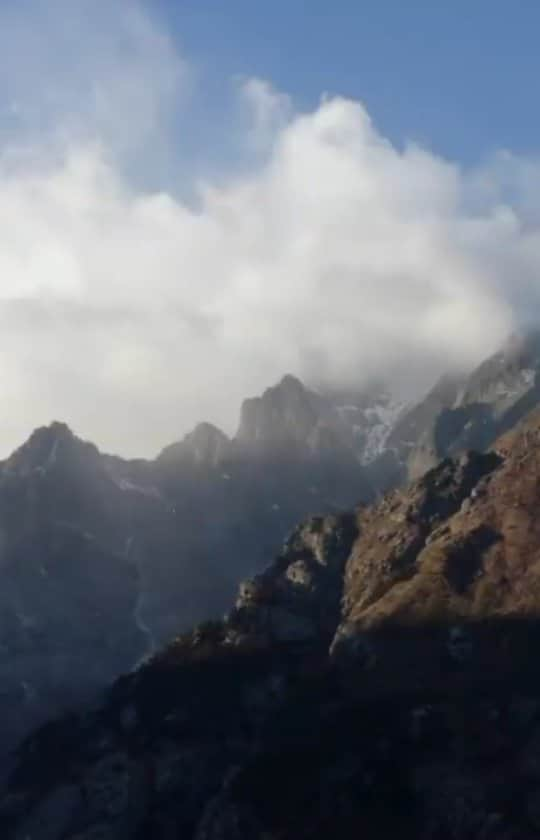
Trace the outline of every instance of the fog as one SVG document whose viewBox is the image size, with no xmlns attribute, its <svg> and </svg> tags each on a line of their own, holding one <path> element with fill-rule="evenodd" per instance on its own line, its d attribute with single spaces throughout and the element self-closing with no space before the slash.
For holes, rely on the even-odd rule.
<svg viewBox="0 0 540 840">
<path fill-rule="evenodd" d="M 0 7 L 0 373 L 3 397 L 0 449 L 4 456 L 36 426 L 59 418 L 104 449 L 130 455 L 152 455 L 205 418 L 234 433 L 240 402 L 291 371 L 311 383 L 359 387 L 378 376 L 405 393 L 417 393 L 445 369 L 471 366 L 497 347 L 510 331 L 537 317 L 540 301 L 539 163 L 503 150 L 469 171 L 412 142 L 399 149 L 380 133 L 361 102 L 325 95 L 312 111 L 300 111 L 286 92 L 275 91 L 270 80 L 235 79 L 236 100 L 247 114 L 234 165 L 219 160 L 220 126 L 218 119 L 206 139 L 218 162 L 206 176 L 152 187 L 152 175 L 164 160 L 170 173 L 190 172 L 176 133 L 190 131 L 188 100 L 205 96 L 204 82 L 144 8 L 134 3 L 21 3 L 14 11 Z"/>
</svg>

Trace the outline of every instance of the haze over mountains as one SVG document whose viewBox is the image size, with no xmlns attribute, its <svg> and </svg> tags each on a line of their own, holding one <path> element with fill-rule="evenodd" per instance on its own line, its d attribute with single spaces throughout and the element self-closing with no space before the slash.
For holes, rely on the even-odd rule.
<svg viewBox="0 0 540 840">
<path fill-rule="evenodd" d="M 31 725 L 96 692 L 181 631 L 199 621 L 221 616 L 230 604 L 240 580 L 266 567 L 294 526 L 308 515 L 338 513 L 360 502 L 373 503 L 385 490 L 405 483 L 445 457 L 474 448 L 483 450 L 539 403 L 540 341 L 536 332 L 514 339 L 467 377 L 442 379 L 418 405 L 404 406 L 379 385 L 353 392 L 315 393 L 291 375 L 242 406 L 237 434 L 231 439 L 211 424 L 201 423 L 180 442 L 167 447 L 154 461 L 123 459 L 100 453 L 92 444 L 81 441 L 61 422 L 40 429 L 0 467 L 1 584 L 0 593 L 2 738 L 12 743 Z"/>
<path fill-rule="evenodd" d="M 540 636 L 540 538 L 538 516 L 540 477 L 540 414 L 536 382 L 539 372 L 538 335 L 515 338 L 462 382 L 441 382 L 422 403 L 400 417 L 387 439 L 386 450 L 366 465 L 364 436 L 347 429 L 340 411 L 290 377 L 244 406 L 239 434 L 233 443 L 205 424 L 154 462 L 124 463 L 74 439 L 64 426 L 41 430 L 3 466 L 1 497 L 4 532 L 10 521 L 6 499 L 39 499 L 56 542 L 46 540 L 45 580 L 84 561 L 88 567 L 84 590 L 91 594 L 92 568 L 101 569 L 100 549 L 109 540 L 108 564 L 129 567 L 132 542 L 115 556 L 111 548 L 130 528 L 140 540 L 139 571 L 156 560 L 168 595 L 180 555 L 165 523 L 172 506 L 187 499 L 205 520 L 187 532 L 203 549 L 206 532 L 237 481 L 252 501 L 252 538 L 278 540 L 278 531 L 263 514 L 271 495 L 294 487 L 293 497 L 278 496 L 287 514 L 307 480 L 319 480 L 319 503 L 332 504 L 334 492 L 360 493 L 360 486 L 340 484 L 344 466 L 355 460 L 366 498 L 377 493 L 371 466 L 380 458 L 387 478 L 389 458 L 399 485 L 373 504 L 309 518 L 294 529 L 274 560 L 241 584 L 223 619 L 203 622 L 184 632 L 119 681 L 100 702 L 46 724 L 22 745 L 0 803 L 0 827 L 8 839 L 86 840 L 187 837 L 196 840 L 322 840 L 332 834 L 346 840 L 403 837 L 409 840 L 532 840 L 540 830 L 540 685 L 534 652 Z M 133 568 L 134 583 L 124 628 L 111 624 L 109 652 L 132 654 L 147 626 L 157 627 L 162 616 L 157 591 L 148 597 Z M 71 499 L 94 528 L 94 537 L 74 527 L 76 544 L 89 543 L 87 553 L 70 554 L 51 510 L 68 509 Z M 35 558 L 9 556 L 10 539 L 2 572 L 14 585 L 16 569 L 27 568 L 26 587 L 39 576 Z M 246 556 L 221 552 L 217 561 L 233 576 Z M 438 463 L 417 481 L 406 482 L 406 470 L 417 471 L 423 459 Z M 72 468 L 82 479 L 77 499 L 67 479 Z M 221 527 L 215 546 L 238 537 Z M 489 451 L 464 452 L 471 437 Z M 72 591 L 79 626 L 82 593 Z M 105 499 L 112 516 L 106 521 L 96 499 Z M 149 600 L 137 621 L 139 593 Z M 70 634 L 70 642 L 84 651 L 86 641 Z M 97 641 L 90 656 L 104 658 Z M 183 583 L 191 572 L 184 555 Z M 22 538 L 20 519 L 11 531 Z M 220 478 L 230 490 L 220 496 Z M 64 635 L 71 617 L 63 615 Z M 121 663 L 109 658 L 110 671 Z"/>
<path fill-rule="evenodd" d="M 288 78 L 275 74 L 285 89 L 275 88 L 256 61 L 226 77 L 216 68 L 215 88 L 190 60 L 181 32 L 171 31 L 156 7 L 172 5 L 166 0 L 113 4 L 100 0 L 58 0 L 47 8 L 41 0 L 29 0 L 0 7 L 0 86 L 4 108 L 0 110 L 0 246 L 2 354 L 0 364 L 4 398 L 0 440 L 2 458 L 37 426 L 59 417 L 103 449 L 128 457 L 151 456 L 205 418 L 234 435 L 239 403 L 291 372 L 308 384 L 356 390 L 378 377 L 424 390 L 437 374 L 472 367 L 493 351 L 513 327 L 538 320 L 540 248 L 538 196 L 539 168 L 535 158 L 509 151 L 489 153 L 498 143 L 494 136 L 471 164 L 442 155 L 447 149 L 420 142 L 414 130 L 395 136 L 376 108 L 367 107 L 354 84 L 347 97 L 312 91 L 307 98 L 288 88 Z M 213 103 L 204 128 L 196 119 Z"/>
<path fill-rule="evenodd" d="M 2 0 L 0 12 L 0 840 L 533 840 L 540 837 L 540 521 L 540 112 L 529 99 L 539 54 L 540 5 L 497 2 L 401 3 L 397 0 L 289 2 L 138 0 Z"/>
</svg>

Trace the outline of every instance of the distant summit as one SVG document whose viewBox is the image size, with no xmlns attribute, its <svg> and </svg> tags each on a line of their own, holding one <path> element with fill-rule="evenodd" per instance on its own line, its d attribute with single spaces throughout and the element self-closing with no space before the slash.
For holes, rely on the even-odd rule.
<svg viewBox="0 0 540 840">
<path fill-rule="evenodd" d="M 171 463 L 181 461 L 187 461 L 202 466 L 216 466 L 230 455 L 231 441 L 222 431 L 212 424 L 204 422 L 198 424 L 193 431 L 186 435 L 182 441 L 166 447 L 160 454 L 157 459 L 159 463 Z"/>
<path fill-rule="evenodd" d="M 309 390 L 294 376 L 286 375 L 278 384 L 266 390 L 262 396 L 245 400 L 242 406 L 239 428 L 235 439 L 241 445 L 255 447 L 280 447 L 292 444 L 308 445 L 311 436 L 327 410 L 323 401 L 313 392 Z"/>
<path fill-rule="evenodd" d="M 59 464 L 65 465 L 70 462 L 95 461 L 99 456 L 99 452 L 93 444 L 85 442 L 75 436 L 67 424 L 54 420 L 50 425 L 38 428 L 34 431 L 25 443 L 3 462 L 4 469 L 11 472 L 16 472 L 22 475 L 28 475 L 33 472 L 42 473 Z"/>
<path fill-rule="evenodd" d="M 443 458 L 470 449 L 485 450 L 502 434 L 512 428 L 540 403 L 540 330 L 512 335 L 499 351 L 483 362 L 469 374 L 460 377 L 444 376 L 423 400 L 400 418 L 388 439 L 388 447 L 404 468 L 404 474 L 411 478 L 418 477 Z"/>
</svg>

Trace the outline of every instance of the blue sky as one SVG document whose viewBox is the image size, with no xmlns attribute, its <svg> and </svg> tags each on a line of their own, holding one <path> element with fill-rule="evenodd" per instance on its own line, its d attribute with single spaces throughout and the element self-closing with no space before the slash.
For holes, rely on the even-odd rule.
<svg viewBox="0 0 540 840">
<path fill-rule="evenodd" d="M 154 5 L 183 49 L 198 66 L 205 80 L 208 106 L 218 110 L 231 77 L 238 75 L 257 76 L 271 80 L 275 86 L 289 93 L 301 107 L 313 107 L 323 91 L 361 99 L 385 135 L 398 142 L 412 138 L 446 156 L 470 163 L 497 148 L 509 148 L 516 152 L 537 152 L 539 144 L 540 117 L 535 102 L 535 89 L 540 70 L 540 3 L 530 0 L 287 0 L 155 0 Z"/>
</svg>

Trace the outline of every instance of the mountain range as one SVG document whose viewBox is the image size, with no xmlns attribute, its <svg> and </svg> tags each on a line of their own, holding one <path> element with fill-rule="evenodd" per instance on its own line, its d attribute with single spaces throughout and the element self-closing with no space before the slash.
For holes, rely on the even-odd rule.
<svg viewBox="0 0 540 840">
<path fill-rule="evenodd" d="M 493 526 L 481 505 L 493 476 L 504 475 L 505 436 L 540 405 L 540 335 L 516 336 L 469 375 L 444 377 L 417 405 L 404 406 L 379 385 L 353 392 L 313 390 L 291 375 L 242 406 L 238 432 L 232 440 L 211 424 L 201 424 L 181 441 L 166 448 L 154 461 L 126 460 L 103 454 L 58 422 L 40 430 L 0 465 L 0 695 L 3 747 L 11 747 L 31 728 L 83 702 L 101 703 L 100 692 L 123 672 L 134 672 L 122 685 L 139 685 L 171 669 L 162 662 L 206 659 L 211 672 L 222 657 L 255 657 L 264 672 L 266 660 L 283 656 L 293 670 L 333 671 L 372 667 L 370 685 L 390 686 L 391 677 L 439 692 L 447 674 L 435 674 L 442 649 L 468 650 L 472 643 L 456 618 L 471 605 L 447 589 L 450 578 L 479 604 L 499 603 L 509 575 L 502 573 L 488 585 L 476 557 L 494 554 L 511 538 L 498 520 Z M 455 547 L 447 530 L 467 506 L 482 512 L 473 535 L 461 531 Z M 377 647 L 397 621 L 401 642 L 392 642 L 400 654 L 381 657 Z M 430 547 L 449 541 L 441 559 Z M 447 553 L 458 558 L 446 579 Z M 426 626 L 440 647 L 426 643 Z M 239 581 L 244 579 L 235 606 L 230 610 Z M 494 617 L 479 607 L 478 620 Z M 167 647 L 176 634 L 186 632 L 179 642 Z M 534 613 L 534 587 L 528 578 Z M 513 527 L 521 533 L 519 514 Z M 509 493 L 519 493 L 515 480 Z"/>
<path fill-rule="evenodd" d="M 26 739 L 16 753 L 0 802 L 0 830 L 8 840 L 94 840 L 185 837 L 197 840 L 307 840 L 404 837 L 408 840 L 527 840 L 540 834 L 540 683 L 534 650 L 540 637 L 540 410 L 535 410 L 486 450 L 444 458 L 418 480 L 390 491 L 374 504 L 357 506 L 348 513 L 313 516 L 294 529 L 272 564 L 242 583 L 224 619 L 204 622 L 181 634 L 113 685 L 101 701 L 48 723 Z"/>
</svg>

